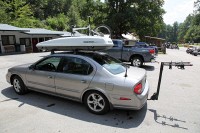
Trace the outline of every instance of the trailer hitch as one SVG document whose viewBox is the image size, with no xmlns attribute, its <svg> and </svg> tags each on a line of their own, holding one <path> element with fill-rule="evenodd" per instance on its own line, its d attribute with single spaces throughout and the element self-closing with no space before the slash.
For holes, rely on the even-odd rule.
<svg viewBox="0 0 200 133">
<path fill-rule="evenodd" d="M 185 68 L 185 66 L 192 66 L 194 65 L 190 64 L 190 62 L 161 62 L 160 68 L 159 77 L 157 88 L 157 92 L 156 92 L 152 95 L 150 99 L 147 100 L 158 100 L 159 93 L 160 89 L 161 82 L 163 69 L 164 66 L 169 66 L 169 69 L 172 69 L 172 66 L 174 66 L 178 68 L 179 69 L 184 70 Z"/>
</svg>

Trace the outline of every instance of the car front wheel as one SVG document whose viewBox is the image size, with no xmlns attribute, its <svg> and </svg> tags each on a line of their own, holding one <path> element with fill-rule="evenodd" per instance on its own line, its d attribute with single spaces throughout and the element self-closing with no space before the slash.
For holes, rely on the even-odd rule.
<svg viewBox="0 0 200 133">
<path fill-rule="evenodd" d="M 84 103 L 89 111 L 95 114 L 102 115 L 100 114 L 104 114 L 109 111 L 109 103 L 106 97 L 101 93 L 97 91 L 91 91 L 87 93 L 86 94 L 84 98 Z"/>
<path fill-rule="evenodd" d="M 12 81 L 13 87 L 16 93 L 20 95 L 27 93 L 27 91 L 26 87 L 23 82 L 21 78 L 17 76 L 14 76 Z"/>
</svg>

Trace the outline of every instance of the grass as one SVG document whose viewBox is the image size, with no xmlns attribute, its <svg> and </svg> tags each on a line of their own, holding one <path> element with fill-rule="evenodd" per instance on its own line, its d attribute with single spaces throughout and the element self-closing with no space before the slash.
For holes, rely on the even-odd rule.
<svg viewBox="0 0 200 133">
<path fill-rule="evenodd" d="M 189 43 L 191 44 L 187 43 L 185 44 L 178 44 L 179 47 L 189 47 L 191 45 L 196 46 L 200 46 L 200 43 L 193 43 L 195 44 Z"/>
</svg>

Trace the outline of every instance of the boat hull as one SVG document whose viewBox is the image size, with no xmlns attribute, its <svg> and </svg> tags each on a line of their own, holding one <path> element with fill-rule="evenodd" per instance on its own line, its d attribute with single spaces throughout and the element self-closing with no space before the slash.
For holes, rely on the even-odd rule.
<svg viewBox="0 0 200 133">
<path fill-rule="evenodd" d="M 113 47 L 113 43 L 111 39 L 109 38 L 97 36 L 84 36 L 80 37 L 71 37 L 59 38 L 46 41 L 42 42 L 41 42 L 36 45 L 39 50 L 47 50 L 52 51 L 50 50 L 59 51 L 78 50 L 102 50 L 109 49 Z"/>
</svg>

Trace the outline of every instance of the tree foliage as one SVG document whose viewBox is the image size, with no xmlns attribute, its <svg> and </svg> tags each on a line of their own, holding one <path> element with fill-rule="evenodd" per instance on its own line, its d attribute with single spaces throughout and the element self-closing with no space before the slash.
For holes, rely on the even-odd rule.
<svg viewBox="0 0 200 133">
<path fill-rule="evenodd" d="M 184 22 L 182 23 L 182 27 L 180 27 L 180 30 L 179 39 L 182 39 L 183 37 L 184 42 L 200 42 L 200 29 L 199 31 L 200 27 L 200 0 L 197 0 L 194 4 L 194 8 L 196 9 L 193 14 L 188 16 Z"/>
<path fill-rule="evenodd" d="M 114 29 L 114 33 L 120 35 L 123 33 L 132 32 L 136 32 L 141 38 L 147 35 L 156 36 L 162 27 L 163 21 L 162 15 L 164 14 L 164 9 L 163 11 L 162 7 L 165 1 L 161 0 L 114 0 L 108 0 L 108 9 L 109 7 L 108 13 L 108 17 L 107 22 L 111 29 Z"/>
<path fill-rule="evenodd" d="M 69 24 L 68 26 L 69 19 L 63 14 L 59 14 L 56 16 L 52 17 L 48 17 L 45 22 L 45 26 L 46 25 L 48 29 L 60 31 L 65 31 L 70 29 Z"/>
<path fill-rule="evenodd" d="M 1 15 L 0 19 L 0 23 L 6 23 L 10 21 L 10 18 L 6 12 L 6 8 L 7 4 L 2 1 L 0 1 L 0 17 Z"/>
<path fill-rule="evenodd" d="M 196 42 L 196 43 L 200 42 L 200 30 L 199 32 L 200 26 L 200 0 L 196 0 L 194 3 L 194 9 L 195 9 L 193 14 L 189 14 L 186 18 L 184 22 L 179 24 L 180 23 L 174 22 L 175 23 L 171 26 L 172 25 L 164 25 L 164 26 L 159 35 L 166 39 L 169 42 L 175 42 L 186 43 L 190 42 L 191 43 Z"/>
<path fill-rule="evenodd" d="M 33 13 L 29 4 L 24 0 L 3 0 L 5 1 L 1 1 L 0 4 L 1 8 L 0 9 L 1 18 L 0 19 L 0 23 L 5 23 L 20 27 L 43 27 L 44 25 L 37 19 L 33 16 Z"/>
<path fill-rule="evenodd" d="M 41 27 L 53 30 L 66 31 L 70 31 L 71 25 L 76 25 L 76 27 L 86 27 L 89 23 L 89 17 L 90 19 L 90 24 L 92 28 L 102 24 L 108 25 L 111 29 L 114 35 L 119 36 L 124 33 L 134 33 L 138 35 L 141 39 L 145 36 L 156 36 L 165 37 L 174 41 L 178 40 L 176 36 L 173 36 L 180 32 L 176 29 L 179 24 L 174 25 L 175 29 L 165 25 L 163 21 L 163 15 L 165 12 L 162 7 L 164 3 L 164 0 L 106 0 L 103 2 L 100 0 L 4 0 L 0 2 L 0 15 L 2 16 L 0 19 L 0 23 L 7 23 L 15 26 L 22 27 Z M 197 16 L 193 22 L 197 24 L 199 20 Z M 197 6 L 199 2 L 199 0 L 197 0 Z M 181 36 L 183 39 L 185 38 Z"/>
</svg>

